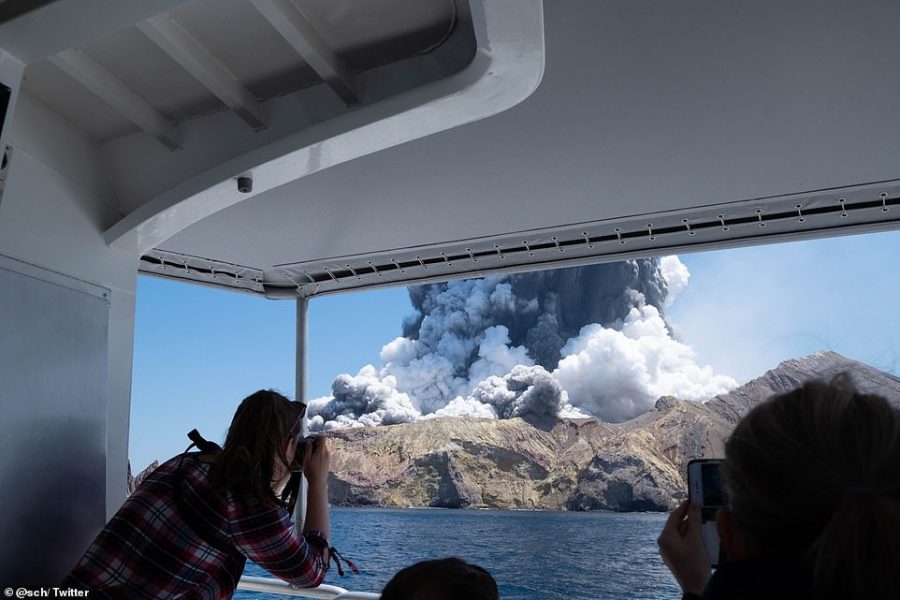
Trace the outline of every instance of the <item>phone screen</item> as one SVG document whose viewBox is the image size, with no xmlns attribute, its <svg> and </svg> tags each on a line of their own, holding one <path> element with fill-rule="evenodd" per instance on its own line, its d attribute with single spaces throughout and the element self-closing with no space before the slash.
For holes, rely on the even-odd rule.
<svg viewBox="0 0 900 600">
<path fill-rule="evenodd" d="M 690 500 L 701 502 L 701 516 L 703 539 L 713 567 L 717 567 L 721 563 L 723 558 L 715 523 L 717 511 L 727 506 L 721 471 L 721 460 L 705 459 L 690 462 L 688 466 L 688 477 Z"/>
<path fill-rule="evenodd" d="M 721 472 L 720 463 L 707 462 L 701 464 L 702 496 L 702 503 L 704 507 L 717 508 L 715 509 L 726 507 Z"/>
</svg>

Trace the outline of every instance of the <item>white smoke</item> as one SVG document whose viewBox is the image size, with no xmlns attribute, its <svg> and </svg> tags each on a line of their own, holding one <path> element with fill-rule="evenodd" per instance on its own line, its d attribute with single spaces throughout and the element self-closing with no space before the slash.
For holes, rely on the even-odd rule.
<svg viewBox="0 0 900 600">
<path fill-rule="evenodd" d="M 622 421 L 649 410 L 660 396 L 672 395 L 685 400 L 702 401 L 735 388 L 738 383 L 729 377 L 715 374 L 710 367 L 696 365 L 694 352 L 690 347 L 673 339 L 670 335 L 665 322 L 655 306 L 634 307 L 619 328 L 606 328 L 599 325 L 590 325 L 583 328 L 579 336 L 570 340 L 563 349 L 564 356 L 553 375 L 568 393 L 572 403 L 599 419 L 610 421 Z"/>
<path fill-rule="evenodd" d="M 687 400 L 701 401 L 736 387 L 735 381 L 696 364 L 692 348 L 672 338 L 661 311 L 688 284 L 689 270 L 674 256 L 656 260 L 633 261 L 558 271 L 450 282 L 409 289 L 418 313 L 405 325 L 405 334 L 382 347 L 380 368 L 368 364 L 355 375 L 343 374 L 334 379 L 332 395 L 311 401 L 309 409 L 311 429 L 395 424 L 440 416 L 468 416 L 486 418 L 596 417 L 611 421 L 621 421 L 648 410 L 659 396 L 671 394 Z M 510 341 L 513 328 L 520 343 Z"/>
<path fill-rule="evenodd" d="M 496 410 L 491 406 L 470 397 L 465 398 L 458 396 L 442 408 L 422 418 L 428 418 L 448 416 L 461 417 L 473 417 L 494 419 L 498 418 Z"/>
<path fill-rule="evenodd" d="M 673 255 L 660 258 L 660 270 L 667 286 L 667 294 L 664 305 L 667 307 L 672 305 L 675 299 L 687 286 L 690 274 L 686 266 L 682 263 L 678 257 Z"/>
</svg>

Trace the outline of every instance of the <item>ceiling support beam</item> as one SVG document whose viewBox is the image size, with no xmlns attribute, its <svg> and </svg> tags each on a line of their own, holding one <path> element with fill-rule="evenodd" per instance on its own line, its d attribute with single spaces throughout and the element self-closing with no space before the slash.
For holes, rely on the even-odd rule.
<svg viewBox="0 0 900 600">
<path fill-rule="evenodd" d="M 155 108 L 123 82 L 81 50 L 74 49 L 65 51 L 50 58 L 51 62 L 65 72 L 146 132 L 162 143 L 171 150 L 176 150 L 182 147 L 181 137 L 176 128 Z"/>
<path fill-rule="evenodd" d="M 544 73 L 544 37 L 543 0 L 488 0 L 472 3 L 472 17 L 478 50 L 470 64 L 452 75 L 393 97 L 388 101 L 376 103 L 346 112 L 310 128 L 266 141 L 201 173 L 186 176 L 158 195 L 138 205 L 103 234 L 109 245 L 137 255 L 148 254 L 174 236 L 211 215 L 278 187 L 339 164 L 417 139 L 495 115 L 520 103 L 535 91 Z M 235 177 L 252 171 L 254 181 L 253 190 L 245 195 L 237 189 Z"/>
<path fill-rule="evenodd" d="M 138 24 L 138 28 L 161 49 L 255 130 L 264 129 L 266 125 L 260 105 L 257 101 L 232 72 L 223 65 L 176 21 L 168 15 L 161 15 Z"/>
<path fill-rule="evenodd" d="M 333 91 L 348 105 L 358 104 L 360 100 L 356 86 L 355 75 L 324 41 L 308 18 L 303 14 L 288 0 L 250 0 L 253 5 Z"/>
<path fill-rule="evenodd" d="M 67 49 L 88 45 L 91 41 L 111 35 L 155 15 L 173 10 L 192 1 L 190 0 L 7 0 L 0 2 L 0 46 L 26 65 L 45 59 Z"/>
</svg>

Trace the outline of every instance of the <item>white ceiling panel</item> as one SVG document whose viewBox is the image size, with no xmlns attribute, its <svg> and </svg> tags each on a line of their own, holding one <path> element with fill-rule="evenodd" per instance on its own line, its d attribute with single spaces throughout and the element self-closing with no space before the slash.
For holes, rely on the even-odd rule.
<svg viewBox="0 0 900 600">
<path fill-rule="evenodd" d="M 85 52 L 141 96 L 171 121 L 179 121 L 224 109 L 224 105 L 201 84 L 177 64 L 146 36 L 135 28 L 130 28 L 94 42 L 84 48 Z"/>
<path fill-rule="evenodd" d="M 209 217 L 165 242 L 163 249 L 262 267 L 285 263 L 359 255 L 585 223 L 631 219 L 653 220 L 653 215 L 747 201 L 741 209 L 752 216 L 751 199 L 900 178 L 900 80 L 896 76 L 900 39 L 891 32 L 900 20 L 900 4 L 893 2 L 741 2 L 699 1 L 676 3 L 649 1 L 627 2 L 570 1 L 545 3 L 547 63 L 540 89 L 521 105 L 489 119 L 364 157 L 298 180 Z"/>
<path fill-rule="evenodd" d="M 93 94 L 77 81 L 67 76 L 57 67 L 45 59 L 29 66 L 26 71 L 23 86 L 24 91 L 38 98 L 53 110 L 89 136 L 98 140 L 108 140 L 138 131 L 137 126 L 127 119 L 119 115 L 106 103 Z"/>
<path fill-rule="evenodd" d="M 321 82 L 319 77 L 294 51 L 247 0 L 198 0 L 173 12 L 172 16 L 259 98 L 266 99 Z"/>
</svg>

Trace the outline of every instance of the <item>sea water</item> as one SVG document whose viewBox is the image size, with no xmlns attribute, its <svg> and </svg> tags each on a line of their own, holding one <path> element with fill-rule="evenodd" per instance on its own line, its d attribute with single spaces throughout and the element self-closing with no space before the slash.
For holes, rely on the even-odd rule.
<svg viewBox="0 0 900 600">
<path fill-rule="evenodd" d="M 362 575 L 339 577 L 333 566 L 325 581 L 351 590 L 378 592 L 397 570 L 420 560 L 450 556 L 457 556 L 488 569 L 498 582 L 501 598 L 505 600 L 603 600 L 610 599 L 667 600 L 681 598 L 680 590 L 658 555 L 656 540 L 667 515 L 650 513 L 596 513 L 420 509 L 331 509 L 333 545 L 361 569 Z M 239 591 L 234 598 L 245 600 L 281 600 L 286 597 L 262 593 Z M 244 574 L 262 576 L 269 574 L 249 562 Z"/>
</svg>

